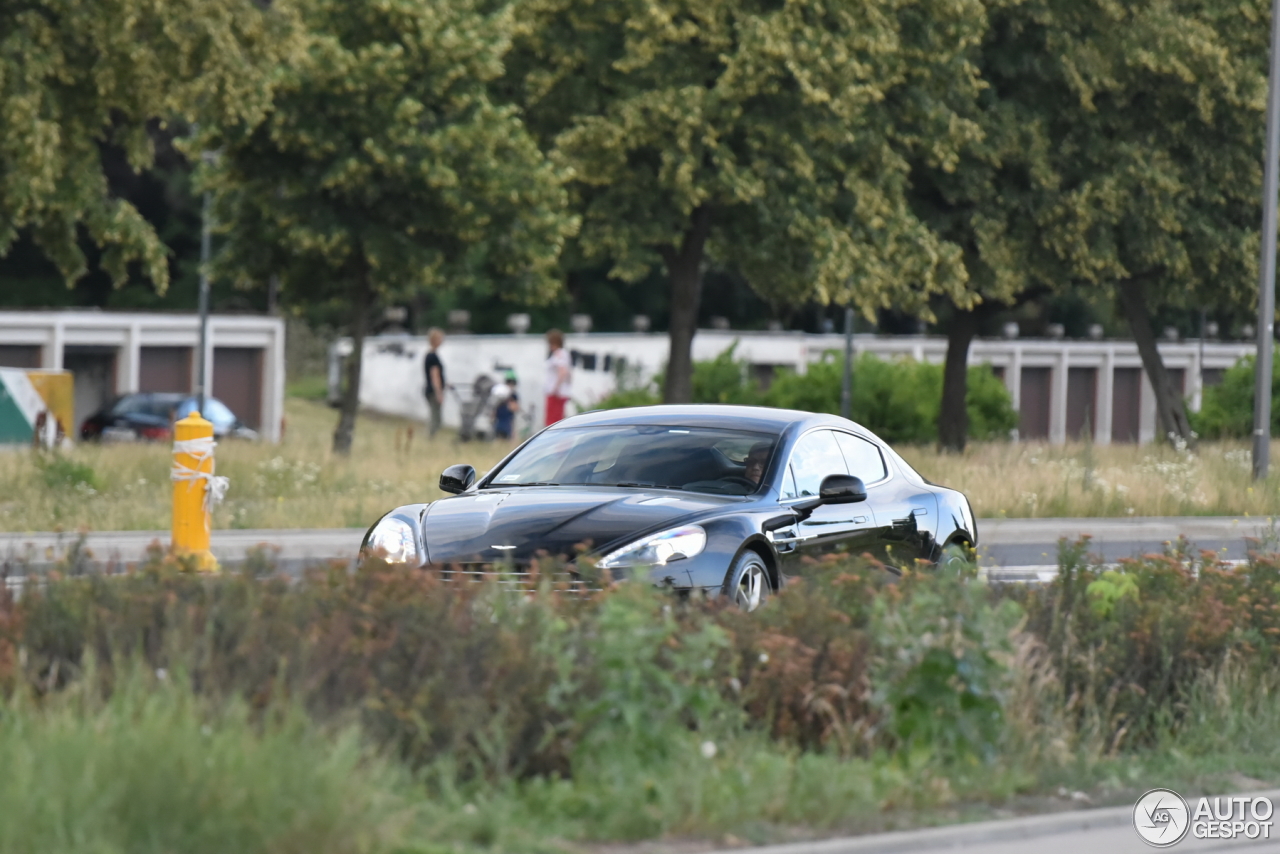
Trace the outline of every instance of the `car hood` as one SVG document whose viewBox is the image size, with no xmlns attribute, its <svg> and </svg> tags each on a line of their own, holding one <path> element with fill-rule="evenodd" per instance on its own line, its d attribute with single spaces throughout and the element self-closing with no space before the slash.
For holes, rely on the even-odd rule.
<svg viewBox="0 0 1280 854">
<path fill-rule="evenodd" d="M 510 490 L 489 489 L 438 500 L 428 507 L 421 526 L 430 563 L 524 561 L 537 557 L 540 552 L 552 555 L 572 555 L 622 543 L 638 534 L 730 505 L 742 503 L 742 498 L 654 490 L 607 488 L 530 487 Z"/>
</svg>

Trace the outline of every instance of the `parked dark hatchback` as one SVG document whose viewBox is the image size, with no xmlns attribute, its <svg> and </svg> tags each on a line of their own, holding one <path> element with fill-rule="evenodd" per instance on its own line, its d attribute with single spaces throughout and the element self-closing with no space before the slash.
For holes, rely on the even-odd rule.
<svg viewBox="0 0 1280 854">
<path fill-rule="evenodd" d="M 656 584 L 735 596 L 744 607 L 753 608 L 790 579 L 824 571 L 822 558 L 832 553 L 871 554 L 893 569 L 918 560 L 937 561 L 968 554 L 978 543 L 971 507 L 962 493 L 928 483 L 885 443 L 856 423 L 833 416 L 755 407 L 693 405 L 647 407 L 588 413 L 566 419 L 531 438 L 478 481 L 471 465 L 453 465 L 441 475 L 440 488 L 455 494 L 428 504 L 403 505 L 387 514 L 368 531 L 361 550 L 394 562 L 457 568 L 501 564 L 525 567 L 540 554 L 576 556 L 584 552 L 615 575 L 647 574 Z"/>
<path fill-rule="evenodd" d="M 88 440 L 110 438 L 165 441 L 172 439 L 172 423 L 198 408 L 198 400 L 190 394 L 150 392 L 122 395 L 84 421 L 80 431 L 81 439 Z M 231 410 L 215 398 L 206 398 L 204 416 L 213 424 L 216 437 L 257 438 L 257 433 L 241 423 Z"/>
</svg>

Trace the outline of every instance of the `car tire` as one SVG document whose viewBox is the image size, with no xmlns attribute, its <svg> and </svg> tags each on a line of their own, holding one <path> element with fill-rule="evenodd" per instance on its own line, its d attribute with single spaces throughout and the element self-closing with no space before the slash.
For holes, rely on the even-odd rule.
<svg viewBox="0 0 1280 854">
<path fill-rule="evenodd" d="M 943 547 L 936 562 L 937 569 L 954 570 L 958 571 L 975 564 L 975 554 L 973 549 L 964 542 L 952 542 Z"/>
<path fill-rule="evenodd" d="M 752 549 L 745 549 L 734 561 L 727 575 L 727 590 L 740 609 L 749 612 L 754 611 L 766 602 L 773 592 L 773 586 L 767 564 L 758 552 Z"/>
</svg>

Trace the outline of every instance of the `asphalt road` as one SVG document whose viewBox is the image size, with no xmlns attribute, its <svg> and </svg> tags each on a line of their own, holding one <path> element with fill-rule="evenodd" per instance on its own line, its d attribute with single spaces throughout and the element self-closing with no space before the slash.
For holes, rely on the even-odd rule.
<svg viewBox="0 0 1280 854">
<path fill-rule="evenodd" d="M 978 823 L 745 849 L 753 854 L 916 854 L 939 854 L 959 852 L 970 854 L 1137 854 L 1154 850 L 1138 836 L 1133 824 L 1133 805 L 1127 805 Z M 1194 838 L 1190 833 L 1172 848 L 1177 851 L 1276 851 L 1280 845 L 1274 833 L 1278 828 L 1274 826 L 1271 839 L 1208 840 Z M 1254 793 L 1268 797 L 1275 803 L 1280 800 L 1280 790 Z M 744 849 L 732 849 L 741 854 Z"/>
<path fill-rule="evenodd" d="M 980 564 L 995 567 L 1056 565 L 1059 539 L 1089 536 L 1089 552 L 1100 556 L 1107 562 L 1163 550 L 1183 537 L 1197 549 L 1214 551 L 1227 560 L 1243 560 L 1251 549 L 1263 545 L 1280 551 L 1280 532 L 1268 517 L 1132 517 L 1100 519 L 978 519 Z"/>
<path fill-rule="evenodd" d="M 997 575 L 1003 570 L 1026 573 L 1051 571 L 1057 564 L 1058 539 L 1091 536 L 1089 550 L 1107 561 L 1161 551 L 1184 535 L 1196 548 L 1209 549 L 1232 561 L 1245 558 L 1252 544 L 1269 543 L 1280 551 L 1280 538 L 1270 519 L 1242 517 L 1158 517 L 1113 519 L 979 519 L 980 563 Z M 213 532 L 212 551 L 223 564 L 241 563 L 252 549 L 264 548 L 283 568 L 334 559 L 351 560 L 365 529 L 281 530 L 220 530 Z M 49 565 L 78 541 L 76 533 L 37 532 L 33 533 L 0 533 L 0 567 L 36 569 Z M 120 566 L 140 560 L 150 545 L 168 543 L 168 531 L 96 532 L 85 534 L 83 544 L 97 566 Z"/>
</svg>

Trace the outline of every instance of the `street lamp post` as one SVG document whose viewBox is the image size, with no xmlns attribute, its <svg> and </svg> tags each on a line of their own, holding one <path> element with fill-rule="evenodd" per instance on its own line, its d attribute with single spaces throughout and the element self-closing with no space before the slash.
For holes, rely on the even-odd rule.
<svg viewBox="0 0 1280 854">
<path fill-rule="evenodd" d="M 846 307 L 844 322 L 844 359 L 841 396 L 841 416 L 846 419 L 851 418 L 853 371 L 853 338 L 855 314 L 853 307 Z"/>
<path fill-rule="evenodd" d="M 1253 436 L 1252 474 L 1255 479 L 1266 478 L 1269 466 L 1272 368 L 1272 354 L 1274 338 L 1275 286 L 1277 232 L 1277 162 L 1280 158 L 1280 0 L 1273 0 L 1271 27 L 1271 43 L 1268 100 L 1266 118 L 1266 150 L 1264 168 L 1264 187 L 1260 274 L 1260 289 L 1257 326 L 1257 354 L 1255 366 L 1255 396 Z"/>
<path fill-rule="evenodd" d="M 204 416 L 206 397 L 209 391 L 206 387 L 206 363 L 208 331 L 209 294 L 210 286 L 208 269 L 211 251 L 211 193 L 207 191 L 203 194 L 198 308 L 199 314 L 199 328 L 198 365 L 196 381 L 196 391 L 198 411 Z"/>
</svg>

